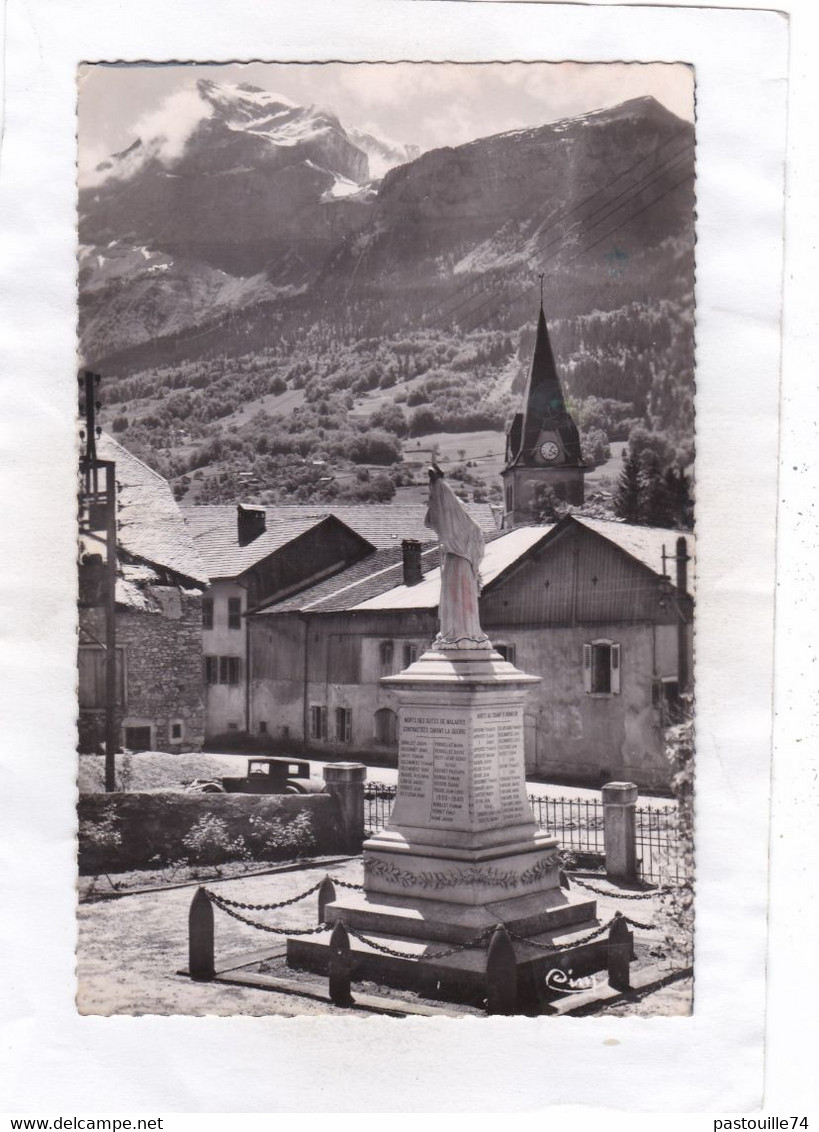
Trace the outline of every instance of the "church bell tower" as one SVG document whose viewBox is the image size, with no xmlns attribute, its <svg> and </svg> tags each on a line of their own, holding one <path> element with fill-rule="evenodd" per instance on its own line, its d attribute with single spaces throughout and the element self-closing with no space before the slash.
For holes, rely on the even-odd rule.
<svg viewBox="0 0 819 1132">
<path fill-rule="evenodd" d="M 536 521 L 538 517 L 538 486 L 547 484 L 559 498 L 571 504 L 580 505 L 584 502 L 584 478 L 586 466 L 582 459 L 578 429 L 566 407 L 546 324 L 541 293 L 541 300 L 533 362 L 524 397 L 523 411 L 515 415 L 507 435 L 505 466 L 501 473 L 504 483 L 504 528 Z"/>
</svg>

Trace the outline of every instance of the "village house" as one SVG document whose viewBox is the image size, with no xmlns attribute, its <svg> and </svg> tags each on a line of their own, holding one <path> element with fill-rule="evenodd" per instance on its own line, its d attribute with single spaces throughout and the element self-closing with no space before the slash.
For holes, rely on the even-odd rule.
<svg viewBox="0 0 819 1132">
<path fill-rule="evenodd" d="M 245 615 L 264 601 L 285 597 L 340 571 L 373 551 L 374 546 L 333 515 L 312 513 L 295 515 L 268 508 L 240 504 L 236 506 L 197 506 L 185 510 L 192 539 L 210 577 L 210 586 L 203 600 L 200 627 L 200 651 L 204 658 L 205 736 L 208 742 L 234 742 L 238 734 L 268 732 L 265 719 L 250 728 L 248 639 Z"/>
<path fill-rule="evenodd" d="M 544 677 L 530 696 L 526 719 L 526 769 L 553 779 L 598 785 L 601 780 L 628 779 L 645 788 L 667 788 L 670 772 L 663 751 L 663 726 L 690 669 L 692 604 L 687 566 L 694 539 L 668 531 L 568 516 L 556 524 L 520 526 L 489 538 L 482 567 L 481 623 L 500 653 L 526 672 Z M 257 611 L 250 619 L 251 721 L 264 717 L 274 735 L 304 742 L 316 754 L 374 755 L 391 762 L 397 758 L 397 705 L 394 693 L 379 685 L 380 678 L 409 666 L 431 642 L 436 634 L 440 579 L 437 545 L 406 539 L 401 547 L 382 550 L 336 576 Z M 676 560 L 673 579 L 666 569 Z"/>
<path fill-rule="evenodd" d="M 204 701 L 202 677 L 202 599 L 209 580 L 168 482 L 105 433 L 97 441 L 98 458 L 114 462 L 117 487 L 117 563 L 115 615 L 117 662 L 116 728 L 120 747 L 138 750 L 187 751 L 201 749 L 204 738 Z M 101 752 L 105 736 L 105 615 L 100 598 L 101 549 L 93 534 L 84 534 L 80 543 L 79 580 L 79 751 Z"/>
<path fill-rule="evenodd" d="M 210 578 L 210 587 L 203 601 L 202 636 L 205 689 L 205 738 L 211 744 L 232 746 L 240 736 L 252 735 L 264 743 L 266 736 L 288 738 L 290 726 L 277 722 L 280 712 L 273 707 L 267 714 L 252 711 L 249 676 L 253 661 L 248 652 L 247 614 L 261 606 L 284 599 L 333 576 L 362 560 L 368 563 L 375 549 L 399 545 L 404 532 L 431 534 L 423 525 L 425 510 L 424 504 L 344 505 L 322 508 L 315 505 L 239 505 L 190 505 L 184 511 L 195 546 Z M 495 530 L 494 516 L 487 505 L 470 505 L 470 512 L 485 530 Z"/>
</svg>

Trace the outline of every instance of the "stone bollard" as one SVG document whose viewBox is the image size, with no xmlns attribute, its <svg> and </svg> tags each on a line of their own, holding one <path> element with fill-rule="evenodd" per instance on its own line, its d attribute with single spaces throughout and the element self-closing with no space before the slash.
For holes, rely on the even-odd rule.
<svg viewBox="0 0 819 1132">
<path fill-rule="evenodd" d="M 633 883 L 638 879 L 636 848 L 636 807 L 638 788 L 635 784 L 614 782 L 603 785 L 602 794 L 604 809 L 604 841 L 607 879 L 618 882 Z"/>
<path fill-rule="evenodd" d="M 325 791 L 336 797 L 338 801 L 342 828 L 342 844 L 339 848 L 342 852 L 359 853 L 364 839 L 364 785 L 367 773 L 367 767 L 361 763 L 341 762 L 327 764 L 324 768 Z"/>
<path fill-rule="evenodd" d="M 517 967 L 514 949 L 510 938 L 503 924 L 498 924 L 493 933 L 488 947 L 486 973 L 487 994 L 486 1005 L 486 1013 L 492 1015 L 512 1015 L 516 1013 L 517 1005 Z"/>
<path fill-rule="evenodd" d="M 622 991 L 630 990 L 630 963 L 632 955 L 632 942 L 627 922 L 621 913 L 617 912 L 609 932 L 608 939 L 607 971 L 609 984 L 612 988 Z"/>
<path fill-rule="evenodd" d="M 351 952 L 349 935 L 343 923 L 338 922 L 334 925 L 331 935 L 329 947 L 329 995 L 331 1000 L 335 1005 L 344 1007 L 353 1005 L 354 1001 L 351 992 Z"/>
<path fill-rule="evenodd" d="M 196 891 L 192 900 L 189 913 L 189 974 L 192 979 L 199 981 L 208 981 L 213 979 L 215 975 L 214 942 L 214 921 L 212 903 L 201 885 Z"/>
<path fill-rule="evenodd" d="M 329 875 L 326 875 L 322 882 L 318 892 L 318 924 L 325 924 L 326 906 L 336 900 L 336 889 Z"/>
</svg>

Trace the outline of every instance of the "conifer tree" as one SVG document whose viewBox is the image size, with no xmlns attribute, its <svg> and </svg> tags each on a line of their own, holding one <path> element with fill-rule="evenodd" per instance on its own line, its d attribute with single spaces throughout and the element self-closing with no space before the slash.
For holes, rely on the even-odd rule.
<svg viewBox="0 0 819 1132">
<path fill-rule="evenodd" d="M 625 459 L 614 502 L 615 512 L 621 518 L 630 523 L 640 523 L 642 487 L 640 464 L 636 456 L 631 454 Z"/>
<path fill-rule="evenodd" d="M 652 455 L 643 467 L 640 515 L 639 522 L 646 526 L 661 527 L 673 527 L 672 509 L 667 480 L 661 469 L 660 463 L 656 455 Z"/>
</svg>

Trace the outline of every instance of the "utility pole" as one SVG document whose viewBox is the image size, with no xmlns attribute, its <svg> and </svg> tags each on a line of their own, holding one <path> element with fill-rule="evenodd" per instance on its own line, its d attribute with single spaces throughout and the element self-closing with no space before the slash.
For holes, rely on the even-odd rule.
<svg viewBox="0 0 819 1132">
<path fill-rule="evenodd" d="M 667 595 L 672 592 L 668 570 L 668 562 L 675 561 L 676 571 L 676 594 L 673 599 L 673 604 L 677 614 L 677 686 L 679 695 L 688 691 L 690 679 L 689 666 L 688 637 L 689 630 L 684 611 L 684 603 L 688 598 L 688 563 L 690 559 L 687 550 L 687 542 L 684 536 L 679 536 L 676 541 L 676 554 L 668 554 L 663 544 L 662 551 L 663 602 L 667 601 Z"/>
<path fill-rule="evenodd" d="M 117 742 L 117 704 L 118 674 L 116 656 L 116 639 L 115 600 L 117 565 L 117 515 L 115 463 L 97 458 L 96 441 L 101 432 L 96 422 L 97 400 L 97 387 L 101 379 L 99 375 L 86 371 L 83 376 L 85 429 L 80 433 L 83 446 L 80 457 L 79 532 L 82 541 L 99 543 L 104 550 L 104 567 L 98 563 L 101 556 L 89 554 L 88 561 L 80 561 L 80 605 L 91 608 L 102 608 L 104 617 L 104 640 L 93 639 L 104 648 L 105 728 L 105 792 L 113 792 L 116 788 L 115 773 L 115 754 Z"/>
</svg>

